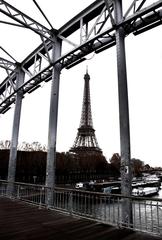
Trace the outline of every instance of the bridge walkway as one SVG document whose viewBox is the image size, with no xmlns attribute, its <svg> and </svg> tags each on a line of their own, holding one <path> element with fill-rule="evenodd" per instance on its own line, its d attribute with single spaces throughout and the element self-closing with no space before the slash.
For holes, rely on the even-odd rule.
<svg viewBox="0 0 162 240">
<path fill-rule="evenodd" d="M 0 240 L 82 240 L 136 240 L 160 240 L 161 238 L 156 236 L 152 236 L 142 233 L 136 232 L 126 229 L 118 229 L 114 227 L 93 221 L 85 219 L 64 214 L 57 211 L 52 210 L 48 210 L 44 208 L 39 209 L 37 206 L 34 206 L 21 201 L 8 199 L 0 196 Z"/>
</svg>

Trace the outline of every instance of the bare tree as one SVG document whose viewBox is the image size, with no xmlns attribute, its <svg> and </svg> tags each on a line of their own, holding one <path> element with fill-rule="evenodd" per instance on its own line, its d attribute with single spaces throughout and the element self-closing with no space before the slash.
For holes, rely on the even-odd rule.
<svg viewBox="0 0 162 240">
<path fill-rule="evenodd" d="M 10 149 L 11 144 L 10 140 L 1 140 L 0 143 L 0 149 Z"/>
<path fill-rule="evenodd" d="M 32 141 L 31 146 L 32 151 L 42 151 L 42 145 L 38 142 L 33 142 Z"/>
<path fill-rule="evenodd" d="M 31 147 L 30 144 L 24 141 L 18 145 L 18 150 L 23 151 L 31 151 Z"/>
<path fill-rule="evenodd" d="M 23 151 L 41 151 L 46 152 L 47 150 L 47 149 L 46 145 L 42 145 L 42 144 L 36 141 L 31 143 L 28 143 L 24 141 L 25 142 L 20 143 L 18 147 L 18 150 Z"/>
</svg>

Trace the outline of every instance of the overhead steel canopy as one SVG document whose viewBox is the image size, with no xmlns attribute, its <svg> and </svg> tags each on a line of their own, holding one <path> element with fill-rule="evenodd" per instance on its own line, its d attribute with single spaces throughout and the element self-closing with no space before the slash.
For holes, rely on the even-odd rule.
<svg viewBox="0 0 162 240">
<path fill-rule="evenodd" d="M 22 88 L 23 94 L 30 93 L 40 87 L 41 82 L 51 80 L 52 68 L 54 64 L 60 64 L 61 68 L 66 68 L 68 69 L 85 60 L 86 60 L 86 55 L 93 52 L 98 53 L 115 45 L 116 44 L 115 35 L 115 30 L 121 26 L 124 28 L 126 37 L 131 33 L 137 35 L 161 24 L 162 22 L 162 1 L 153 1 L 152 5 L 145 7 L 146 0 L 132 0 L 132 2 L 125 13 L 123 19 L 120 23 L 116 24 L 114 13 L 114 6 L 113 1 L 108 0 L 97 0 L 82 11 L 65 24 L 59 29 L 49 29 L 44 26 L 20 11 L 5 1 L 0 0 L 0 12 L 6 15 L 17 23 L 9 22 L 4 22 L 6 23 L 30 29 L 41 36 L 42 43 L 19 64 L 15 63 L 7 65 L 4 66 L 7 67 L 7 76 L 0 85 L 0 114 L 6 112 L 15 101 L 16 92 L 18 92 Z M 54 43 L 54 38 L 59 38 L 64 42 L 70 43 L 71 49 L 68 53 L 61 55 L 54 63 L 52 60 L 52 47 Z M 14 88 L 15 84 L 17 72 L 17 67 L 21 67 L 25 74 L 25 82 L 18 88 Z M 7 62 L 1 59 L 0 62 L 0 67 L 3 67 Z M 75 34 L 78 33 L 78 39 L 71 40 Z"/>
</svg>

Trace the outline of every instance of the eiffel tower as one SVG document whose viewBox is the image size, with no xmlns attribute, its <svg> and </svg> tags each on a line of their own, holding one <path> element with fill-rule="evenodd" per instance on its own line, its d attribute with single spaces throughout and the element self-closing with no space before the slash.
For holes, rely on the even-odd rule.
<svg viewBox="0 0 162 240">
<path fill-rule="evenodd" d="M 77 135 L 73 145 L 71 149 L 70 148 L 70 152 L 72 152 L 80 154 L 102 154 L 102 151 L 99 146 L 95 135 L 95 131 L 93 127 L 92 115 L 91 110 L 90 90 L 90 85 L 89 83 L 90 77 L 88 73 L 88 69 L 87 68 L 86 73 L 84 76 L 85 83 L 84 84 L 84 91 L 83 98 L 82 111 L 80 125 L 78 129 Z"/>
</svg>

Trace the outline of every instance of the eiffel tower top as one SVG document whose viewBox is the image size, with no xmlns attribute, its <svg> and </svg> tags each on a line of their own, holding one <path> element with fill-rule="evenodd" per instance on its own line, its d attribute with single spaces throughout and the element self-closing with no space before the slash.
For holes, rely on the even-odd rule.
<svg viewBox="0 0 162 240">
<path fill-rule="evenodd" d="M 102 150 L 100 149 L 95 135 L 95 131 L 93 127 L 92 115 L 91 110 L 90 90 L 90 83 L 89 85 L 90 76 L 88 73 L 88 68 L 87 66 L 86 73 L 84 76 L 84 81 L 85 79 L 84 85 L 83 102 L 82 107 L 82 111 L 80 123 L 77 134 L 76 138 L 72 147 L 70 150 L 70 152 L 81 153 L 85 153 L 85 154 L 89 153 L 94 154 L 94 153 L 98 153 L 102 154 Z"/>
</svg>

